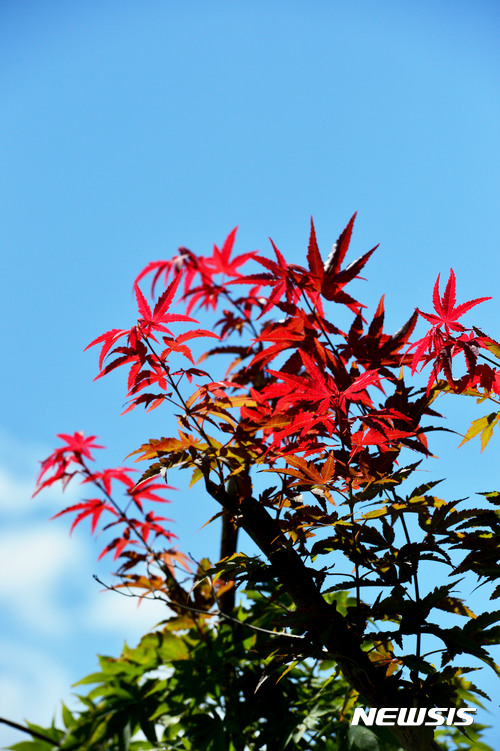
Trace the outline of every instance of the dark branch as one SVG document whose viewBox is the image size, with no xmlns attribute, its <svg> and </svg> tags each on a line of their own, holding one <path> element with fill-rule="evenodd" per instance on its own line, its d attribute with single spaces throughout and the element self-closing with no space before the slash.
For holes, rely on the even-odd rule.
<svg viewBox="0 0 500 751">
<path fill-rule="evenodd" d="M 405 690 L 396 676 L 386 676 L 386 666 L 378 666 L 371 661 L 362 647 L 360 638 L 334 606 L 327 603 L 322 595 L 312 570 L 308 568 L 282 532 L 277 522 L 255 498 L 249 497 L 239 501 L 227 493 L 223 485 L 218 485 L 209 478 L 209 463 L 199 462 L 203 471 L 207 491 L 226 511 L 234 517 L 269 560 L 277 578 L 283 585 L 292 598 L 298 610 L 307 615 L 304 629 L 317 647 L 325 647 L 329 654 L 337 663 L 346 679 L 368 704 L 375 707 L 389 707 L 406 706 L 411 697 L 405 695 Z M 405 751 L 436 751 L 440 747 L 435 743 L 432 727 L 394 727 L 390 729 Z"/>
<path fill-rule="evenodd" d="M 34 738 L 50 743 L 51 745 L 59 747 L 61 743 L 37 731 L 31 729 L 16 722 L 0 717 L 0 723 L 4 724 L 22 732 L 30 735 Z"/>
</svg>

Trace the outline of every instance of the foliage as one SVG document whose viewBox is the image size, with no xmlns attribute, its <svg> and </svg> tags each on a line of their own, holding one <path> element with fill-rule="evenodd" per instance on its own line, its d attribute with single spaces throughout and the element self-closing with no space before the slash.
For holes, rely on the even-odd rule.
<svg viewBox="0 0 500 751">
<path fill-rule="evenodd" d="M 358 694 L 333 670 L 334 665 L 325 657 L 290 664 L 286 670 L 276 648 L 279 638 L 270 630 L 281 609 L 293 605 L 288 598 L 269 599 L 274 590 L 264 586 L 263 591 L 247 590 L 247 601 L 235 610 L 235 621 L 222 621 L 217 628 L 209 627 L 206 617 L 173 616 L 156 631 L 145 635 L 135 649 L 126 646 L 120 658 L 100 657 L 100 671 L 81 680 L 76 686 L 94 685 L 88 694 L 81 697 L 82 707 L 79 716 L 63 707 L 64 728 L 40 729 L 67 751 L 136 750 L 158 748 L 218 751 L 242 751 L 247 748 L 350 750 L 360 748 L 390 751 L 396 748 L 389 734 L 382 728 L 349 727 L 347 721 Z M 20 751 L 47 751 L 54 746 L 41 740 L 14 745 Z M 338 608 L 344 611 L 350 602 L 344 592 L 334 597 Z M 461 698 L 468 699 L 470 695 L 465 682 L 460 691 Z"/>
<path fill-rule="evenodd" d="M 433 293 L 434 313 L 415 311 L 394 335 L 384 332 L 384 297 L 368 323 L 363 306 L 345 288 L 358 277 L 375 248 L 344 267 L 353 229 L 353 216 L 324 263 L 320 254 L 312 221 L 306 267 L 288 263 L 272 241 L 274 260 L 252 251 L 232 258 L 236 229 L 207 257 L 181 247 L 174 259 L 149 263 L 135 282 L 139 320 L 131 329 L 110 329 L 88 346 L 101 345 L 98 378 L 122 366 L 128 368 L 128 411 L 142 405 L 149 411 L 162 406 L 175 411 L 179 425 L 178 435 L 150 439 L 131 454 L 148 465 L 136 483 L 127 468 L 93 470 L 94 437 L 60 435 L 64 444 L 42 463 L 37 490 L 78 478 L 99 493 L 59 512 L 75 514 L 72 529 L 89 516 L 92 534 L 110 528 L 115 535 L 100 554 L 112 552 L 119 565 L 115 589 L 168 602 L 173 616 L 118 659 L 101 658 L 101 672 L 85 680 L 98 685 L 82 700 L 84 709 L 78 714 L 64 713 L 65 728 L 44 730 L 61 748 L 268 749 L 410 749 L 483 748 L 480 725 L 434 732 L 432 727 L 367 728 L 348 725 L 354 705 L 384 707 L 461 706 L 485 694 L 463 677 L 472 669 L 461 665 L 472 657 L 500 673 L 489 651 L 500 635 L 500 610 L 475 614 L 456 593 L 459 584 L 472 575 L 481 585 L 495 583 L 499 572 L 499 493 L 483 493 L 477 508 L 462 500 L 444 500 L 433 493 L 437 482 L 419 483 L 412 479 L 424 459 L 432 455 L 429 436 L 442 429 L 434 402 L 449 392 L 498 403 L 500 380 L 500 345 L 477 328 L 467 328 L 457 320 L 486 297 L 457 305 L 453 269 L 441 297 L 438 276 Z M 190 470 L 192 484 L 201 481 L 223 521 L 221 560 L 213 566 L 204 561 L 191 573 L 188 559 L 172 545 L 175 537 L 149 504 L 162 502 L 167 475 L 174 470 Z M 483 449 L 500 417 L 497 411 L 473 422 L 463 441 L 480 434 Z M 439 571 L 439 585 L 424 592 L 419 572 L 427 560 Z M 166 287 L 151 309 L 138 283 L 152 274 L 152 295 L 161 280 Z M 244 530 L 259 550 L 258 556 L 237 552 L 237 530 Z M 218 314 L 213 330 L 201 329 L 191 314 L 195 309 Z M 352 318 L 345 332 L 334 321 L 335 305 L 341 305 Z M 432 326 L 421 339 L 410 342 L 419 315 Z M 37 739 L 16 745 L 19 751 L 53 747 Z M 195 360 L 200 339 L 215 338 L 219 341 Z M 454 376 L 454 357 L 464 354 L 466 374 Z M 427 387 L 420 386 L 417 372 L 431 365 Z M 210 375 L 227 354 L 232 358 L 226 371 Z M 170 313 L 175 298 L 186 308 L 183 314 Z M 116 501 L 117 483 L 125 493 L 126 504 Z M 170 329 L 188 323 L 195 327 L 178 334 Z M 442 626 L 438 620 L 443 611 L 451 615 Z M 134 738 L 140 728 L 147 741 Z M 249 262 L 258 268 L 242 273 Z"/>
</svg>

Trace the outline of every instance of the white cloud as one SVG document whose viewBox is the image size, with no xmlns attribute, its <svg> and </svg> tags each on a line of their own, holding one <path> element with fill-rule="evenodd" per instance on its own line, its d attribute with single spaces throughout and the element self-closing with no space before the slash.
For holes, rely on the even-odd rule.
<svg viewBox="0 0 500 751">
<path fill-rule="evenodd" d="M 0 508 L 3 512 L 7 511 L 11 513 L 26 513 L 27 507 L 27 500 L 29 500 L 33 492 L 33 482 L 29 479 L 16 478 L 11 474 L 5 468 L 0 466 Z"/>
<path fill-rule="evenodd" d="M 35 473 L 27 473 L 18 477 L 0 464 L 0 514 L 5 515 L 26 515 L 38 513 L 41 508 L 48 517 L 75 502 L 75 498 L 83 496 L 82 490 L 77 483 L 68 486 L 64 494 L 59 486 L 49 487 L 33 500 L 32 495 L 35 488 Z"/>
<path fill-rule="evenodd" d="M 78 576 L 89 557 L 78 539 L 70 539 L 63 530 L 44 522 L 26 527 L 14 527 L 0 535 L 0 569 L 9 574 L 0 577 L 0 597 L 4 613 L 9 612 L 25 628 L 52 634 L 65 632 L 69 627 L 69 615 L 62 603 L 60 594 L 65 580 L 71 575 Z"/>
<path fill-rule="evenodd" d="M 29 647 L 25 641 L 21 642 L 14 639 L 2 640 L 2 649 L 0 653 L 0 703 L 2 716 L 24 725 L 26 720 L 48 726 L 59 708 L 61 697 L 68 694 L 70 682 L 69 674 L 58 662 L 43 652 Z M 3 746 L 29 739 L 26 735 L 5 725 L 0 725 L 0 744 Z"/>
<path fill-rule="evenodd" d="M 166 619 L 171 613 L 165 604 L 159 601 L 144 600 L 139 604 L 138 598 L 125 597 L 116 592 L 101 593 L 99 597 L 93 598 L 84 620 L 84 626 L 92 630 L 107 630 L 122 633 L 124 638 L 131 644 L 135 644 L 143 634 L 150 630 L 159 622 Z"/>
</svg>

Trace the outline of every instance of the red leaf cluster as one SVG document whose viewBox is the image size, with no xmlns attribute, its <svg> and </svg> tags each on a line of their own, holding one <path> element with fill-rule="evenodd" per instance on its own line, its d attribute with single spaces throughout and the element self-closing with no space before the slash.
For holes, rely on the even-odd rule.
<svg viewBox="0 0 500 751">
<path fill-rule="evenodd" d="M 106 545 L 101 555 L 113 550 L 115 558 L 123 558 L 122 572 L 148 559 L 151 539 L 174 537 L 164 526 L 167 519 L 145 510 L 144 503 L 165 500 L 156 492 L 166 486 L 153 481 L 171 467 L 191 467 L 194 481 L 215 472 L 219 484 L 233 482 L 240 493 L 251 493 L 250 469 L 262 465 L 281 476 L 281 488 L 264 495 L 268 507 L 295 506 L 298 491 L 309 490 L 318 498 L 332 499 L 335 492 L 344 499 L 355 490 L 365 492 L 392 477 L 404 448 L 428 455 L 426 416 L 436 416 L 430 406 L 439 387 L 479 394 L 500 394 L 500 370 L 477 360 L 484 350 L 492 350 L 497 344 L 480 332 L 465 328 L 457 319 L 488 297 L 456 305 L 454 270 L 441 297 L 438 277 L 433 292 L 434 313 L 414 312 L 395 334 L 384 332 L 384 296 L 368 324 L 363 315 L 364 306 L 346 290 L 365 267 L 375 247 L 344 266 L 352 237 L 355 214 L 338 238 L 326 260 L 321 256 L 312 219 L 306 257 L 307 267 L 289 262 L 271 239 L 274 259 L 253 251 L 233 256 L 236 229 L 232 230 L 219 250 L 215 244 L 211 255 L 204 256 L 182 247 L 171 260 L 151 262 L 138 276 L 134 286 L 138 310 L 137 322 L 129 329 L 110 329 L 87 346 L 101 345 L 98 378 L 124 365 L 128 368 L 126 413 L 140 403 L 150 410 L 166 402 L 176 407 L 180 427 L 179 438 L 163 438 L 141 446 L 142 458 L 156 461 L 137 485 L 130 476 L 130 470 L 122 467 L 96 472 L 89 469 L 95 437 L 59 435 L 64 443 L 42 465 L 36 492 L 60 480 L 64 486 L 76 475 L 99 490 L 101 495 L 71 506 L 56 515 L 75 513 L 71 529 L 88 517 L 94 534 L 105 513 L 113 518 L 103 529 L 121 526 L 121 533 Z M 215 378 L 199 367 L 188 341 L 215 336 L 222 343 L 204 353 L 199 360 L 233 357 L 225 375 Z M 429 364 L 433 367 L 426 391 L 406 385 L 404 378 Z M 162 278 L 166 287 L 151 308 L 138 283 L 152 273 L 152 294 Z M 204 311 L 219 310 L 221 317 L 209 328 L 202 328 L 190 314 L 194 308 Z M 353 321 L 345 333 L 332 320 L 332 303 L 346 307 Z M 419 315 L 432 326 L 420 340 L 409 343 Z M 453 377 L 452 359 L 463 352 L 468 372 L 459 379 Z M 113 500 L 112 485 L 119 482 L 128 500 L 124 510 Z M 181 315 L 170 312 L 175 298 L 186 310 Z M 197 324 L 186 331 L 172 331 L 179 324 Z M 242 267 L 250 262 L 258 266 L 244 274 Z M 137 519 L 128 512 L 130 503 L 138 513 Z M 447 379 L 445 384 L 437 379 L 442 371 Z M 132 546 L 143 546 L 140 554 Z"/>
</svg>

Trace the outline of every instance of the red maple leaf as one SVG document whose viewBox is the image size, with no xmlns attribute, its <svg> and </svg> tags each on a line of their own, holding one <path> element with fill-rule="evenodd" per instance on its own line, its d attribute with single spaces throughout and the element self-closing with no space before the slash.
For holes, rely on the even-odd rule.
<svg viewBox="0 0 500 751">
<path fill-rule="evenodd" d="M 71 435 L 67 434 L 57 434 L 57 437 L 64 441 L 66 445 L 62 450 L 66 452 L 70 452 L 87 458 L 93 460 L 90 449 L 95 448 L 101 449 L 105 447 L 94 443 L 96 436 L 85 436 L 83 431 L 77 431 Z"/>
<path fill-rule="evenodd" d="M 206 259 L 206 264 L 213 273 L 221 273 L 230 276 L 239 276 L 238 267 L 247 261 L 256 257 L 257 253 L 253 251 L 241 254 L 230 260 L 231 253 L 233 248 L 238 227 L 235 227 L 228 235 L 221 249 L 219 249 L 214 243 L 212 256 Z"/>
<path fill-rule="evenodd" d="M 65 488 L 69 481 L 78 471 L 71 472 L 67 472 L 67 468 L 74 463 L 82 465 L 82 456 L 93 461 L 93 457 L 91 453 L 90 449 L 99 449 L 104 447 L 95 443 L 96 436 L 85 436 L 82 430 L 71 435 L 67 434 L 57 434 L 57 437 L 64 441 L 66 445 L 55 449 L 49 457 L 41 462 L 41 468 L 36 481 L 36 487 L 33 497 L 39 493 L 42 489 L 51 485 L 60 480 L 63 482 L 63 488 Z M 53 468 L 54 474 L 42 481 L 45 476 Z"/>
<path fill-rule="evenodd" d="M 432 328 L 423 337 L 408 348 L 407 353 L 415 348 L 415 352 L 412 360 L 412 375 L 421 361 L 423 366 L 434 359 L 435 363 L 427 388 L 428 393 L 439 371 L 444 367 L 449 383 L 452 379 L 451 372 L 451 358 L 460 348 L 465 352 L 470 369 L 474 369 L 476 355 L 472 347 L 478 343 L 473 342 L 468 345 L 462 342 L 463 337 L 453 338 L 451 331 L 463 333 L 468 330 L 456 320 L 476 305 L 492 297 L 481 297 L 456 306 L 456 280 L 454 271 L 450 268 L 450 275 L 442 298 L 439 289 L 440 275 L 438 275 L 433 291 L 433 302 L 436 313 L 425 313 L 416 308 L 417 312 L 425 319 L 432 324 Z"/>
<path fill-rule="evenodd" d="M 179 254 L 170 259 L 150 262 L 140 273 L 136 278 L 135 283 L 139 283 L 147 274 L 154 272 L 151 288 L 151 295 L 154 296 L 155 287 L 162 274 L 164 277 L 164 283 L 167 284 L 171 273 L 174 275 L 182 274 L 184 278 L 184 290 L 185 294 L 189 290 L 191 282 L 197 273 L 202 273 L 203 267 L 202 259 L 187 248 L 183 247 L 178 247 Z"/>
<path fill-rule="evenodd" d="M 151 332 L 155 331 L 167 333 L 169 336 L 173 336 L 172 332 L 163 324 L 180 321 L 197 323 L 197 321 L 189 316 L 167 313 L 179 284 L 181 276 L 177 275 L 157 301 L 152 313 L 150 307 L 136 282 L 134 287 L 138 305 L 138 310 L 141 316 L 138 320 L 138 327 L 144 336 L 154 338 Z"/>
<path fill-rule="evenodd" d="M 308 264 L 312 279 L 316 284 L 314 285 L 317 290 L 321 290 L 321 286 L 324 276 L 324 265 L 319 250 L 317 242 L 313 219 L 311 216 L 311 226 L 307 257 Z"/>
<path fill-rule="evenodd" d="M 269 310 L 285 296 L 288 303 L 295 303 L 301 295 L 301 290 L 299 286 L 299 282 L 305 272 L 303 268 L 294 264 L 287 264 L 286 260 L 274 243 L 270 237 L 270 241 L 276 256 L 276 262 L 256 254 L 254 257 L 260 264 L 267 268 L 270 273 L 258 273 L 239 277 L 228 282 L 228 284 L 256 282 L 260 285 L 272 286 L 272 290 L 266 303 L 265 303 L 260 315 L 262 315 Z"/>
<path fill-rule="evenodd" d="M 181 276 L 177 275 L 157 301 L 152 311 L 137 283 L 134 286 L 137 301 L 139 316 L 137 324 L 130 329 L 113 329 L 104 333 L 92 341 L 85 350 L 97 344 L 102 344 L 99 360 L 100 372 L 96 378 L 101 377 L 115 368 L 128 363 L 132 363 L 132 368 L 129 378 L 129 390 L 136 379 L 145 362 L 149 360 L 152 370 L 155 370 L 155 364 L 147 353 L 147 349 L 143 340 L 149 338 L 156 342 L 157 340 L 153 332 L 162 332 L 173 338 L 173 333 L 164 325 L 173 322 L 189 322 L 198 323 L 195 319 L 185 315 L 172 314 L 167 312 L 172 302 L 180 282 Z M 103 369 L 104 358 L 110 353 L 118 356 Z M 127 337 L 127 346 L 115 347 L 121 337 Z M 204 335 L 213 336 L 209 331 Z"/>
<path fill-rule="evenodd" d="M 332 418 L 331 410 L 337 410 L 343 414 L 347 414 L 347 403 L 352 402 L 361 403 L 371 407 L 372 402 L 366 391 L 368 386 L 375 385 L 380 388 L 380 377 L 378 371 L 374 370 L 368 371 L 357 377 L 347 388 L 340 390 L 332 377 L 321 370 L 306 352 L 298 350 L 308 377 L 280 371 L 268 370 L 270 374 L 278 378 L 280 382 L 271 384 L 265 392 L 270 398 L 279 397 L 276 407 L 277 412 L 283 409 L 301 403 L 301 411 L 310 412 L 310 425 L 325 421 L 321 416 L 327 415 L 330 423 Z"/>
<path fill-rule="evenodd" d="M 341 265 L 349 247 L 357 211 L 351 218 L 348 224 L 333 246 L 332 250 L 325 263 L 322 277 L 321 290 L 322 294 L 327 300 L 344 304 L 351 310 L 356 313 L 365 306 L 355 300 L 343 290 L 346 284 L 356 277 L 364 266 L 378 245 L 341 270 Z"/>
<path fill-rule="evenodd" d="M 345 344 L 341 343 L 338 348 L 342 358 L 346 365 L 353 356 L 358 363 L 367 369 L 378 369 L 381 375 L 387 378 L 392 378 L 390 368 L 408 363 L 411 357 L 406 354 L 401 354 L 400 350 L 406 345 L 418 319 L 418 315 L 415 311 L 408 321 L 393 335 L 383 333 L 384 311 L 384 296 L 382 296 L 371 322 L 366 333 L 364 333 L 363 318 L 359 313 L 354 320 L 348 333 L 345 337 Z"/>
<path fill-rule="evenodd" d="M 132 529 L 128 526 L 124 531 L 124 532 L 122 537 L 118 537 L 113 540 L 103 549 L 97 559 L 100 560 L 111 550 L 115 550 L 113 558 L 115 561 L 120 556 L 127 545 L 137 545 L 139 541 L 130 538 Z"/>
<path fill-rule="evenodd" d="M 146 514 L 144 523 L 135 519 L 135 524 L 140 530 L 144 542 L 147 542 L 150 533 L 154 531 L 155 538 L 161 536 L 165 537 L 166 539 L 170 540 L 176 537 L 176 535 L 166 530 L 160 522 L 167 521 L 171 523 L 172 519 L 156 515 L 153 511 Z"/>
<path fill-rule="evenodd" d="M 92 516 L 91 527 L 91 533 L 95 532 L 99 519 L 104 511 L 108 511 L 116 516 L 118 512 L 108 502 L 101 499 L 93 498 L 68 507 L 54 515 L 51 519 L 57 518 L 67 513 L 80 511 L 72 523 L 70 530 L 70 535 L 74 529 L 82 520 L 88 516 Z"/>
<path fill-rule="evenodd" d="M 463 332 L 467 328 L 456 322 L 459 317 L 481 302 L 491 299 L 491 297 L 481 297 L 455 306 L 456 300 L 456 280 L 454 271 L 450 268 L 450 275 L 442 298 L 439 291 L 440 274 L 439 273 L 433 291 L 433 303 L 436 314 L 422 312 L 417 308 L 418 313 L 434 326 L 439 327 L 444 326 L 447 335 L 450 336 L 450 329 L 457 332 Z"/>
</svg>

